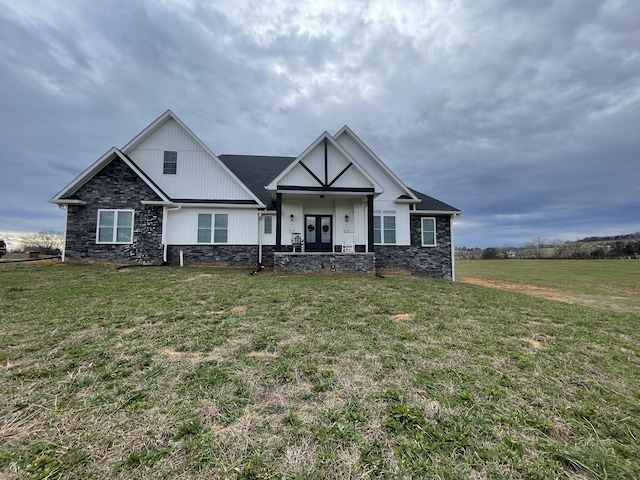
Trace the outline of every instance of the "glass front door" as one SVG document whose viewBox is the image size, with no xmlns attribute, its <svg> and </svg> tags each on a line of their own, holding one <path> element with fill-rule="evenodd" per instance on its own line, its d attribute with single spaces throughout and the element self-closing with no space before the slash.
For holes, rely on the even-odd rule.
<svg viewBox="0 0 640 480">
<path fill-rule="evenodd" d="M 305 215 L 305 251 L 310 252 L 331 252 L 333 247 L 332 242 L 332 217 L 324 215 Z"/>
</svg>

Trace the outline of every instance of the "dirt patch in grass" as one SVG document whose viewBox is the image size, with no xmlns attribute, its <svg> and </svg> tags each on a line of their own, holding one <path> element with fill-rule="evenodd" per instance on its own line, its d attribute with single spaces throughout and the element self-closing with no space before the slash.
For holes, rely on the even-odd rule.
<svg viewBox="0 0 640 480">
<path fill-rule="evenodd" d="M 391 317 L 391 320 L 396 323 L 412 320 L 414 315 L 406 313 L 402 313 L 404 314 L 396 314 Z"/>
<path fill-rule="evenodd" d="M 467 283 L 486 287 L 519 292 L 552 300 L 560 301 L 565 303 L 581 305 L 595 308 L 608 309 L 621 312 L 640 313 L 640 309 L 633 306 L 624 304 L 625 297 L 604 297 L 575 294 L 568 292 L 550 288 L 527 284 L 514 283 L 498 280 L 483 279 L 474 277 L 461 276 L 456 279 L 463 283 Z"/>
</svg>

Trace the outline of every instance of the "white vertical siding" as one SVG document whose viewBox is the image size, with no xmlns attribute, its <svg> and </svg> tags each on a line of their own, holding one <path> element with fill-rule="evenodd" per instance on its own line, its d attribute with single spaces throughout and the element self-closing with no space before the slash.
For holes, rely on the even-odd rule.
<svg viewBox="0 0 640 480">
<path fill-rule="evenodd" d="M 129 155 L 170 198 L 248 200 L 252 199 L 248 192 L 231 176 L 217 160 L 209 155 L 188 132 L 171 118 L 156 131 L 135 148 Z M 177 151 L 177 173 L 173 175 L 163 175 L 164 151 Z"/>
<path fill-rule="evenodd" d="M 375 199 L 374 202 L 374 211 L 395 211 L 396 221 L 396 245 L 410 245 L 410 214 L 409 205 L 405 204 L 397 204 L 392 201 Z"/>
<path fill-rule="evenodd" d="M 211 214 L 221 213 L 228 214 L 228 240 L 226 244 L 233 245 L 257 245 L 258 223 L 258 214 L 257 210 L 213 208 L 182 208 L 178 210 L 169 211 L 167 217 L 167 243 L 171 245 L 188 245 L 197 244 L 198 214 L 204 213 Z"/>
<path fill-rule="evenodd" d="M 369 175 L 383 188 L 384 192 L 377 198 L 381 200 L 394 200 L 406 193 L 397 183 L 380 165 L 370 154 L 363 149 L 347 134 L 344 133 L 336 139 L 341 146 L 348 152 Z"/>
</svg>

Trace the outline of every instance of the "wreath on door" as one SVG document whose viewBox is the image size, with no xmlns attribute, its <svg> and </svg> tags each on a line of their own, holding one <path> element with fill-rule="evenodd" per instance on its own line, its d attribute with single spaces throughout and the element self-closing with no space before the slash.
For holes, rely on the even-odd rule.
<svg viewBox="0 0 640 480">
<path fill-rule="evenodd" d="M 322 231 L 325 233 L 327 233 L 329 230 L 329 226 L 327 225 L 323 225 L 322 227 Z"/>
<path fill-rule="evenodd" d="M 309 232 L 313 232 L 315 229 L 314 225 L 309 225 L 308 224 L 307 229 Z"/>
</svg>

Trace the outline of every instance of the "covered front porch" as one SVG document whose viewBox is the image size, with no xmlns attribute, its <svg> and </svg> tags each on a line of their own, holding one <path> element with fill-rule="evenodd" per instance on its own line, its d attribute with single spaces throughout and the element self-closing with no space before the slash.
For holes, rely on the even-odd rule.
<svg viewBox="0 0 640 480">
<path fill-rule="evenodd" d="M 349 254 L 374 253 L 373 193 L 328 191 L 326 192 L 293 192 L 286 194 L 282 192 L 277 193 L 276 202 L 275 229 L 276 235 L 274 249 L 276 253 L 303 254 Z"/>
</svg>

